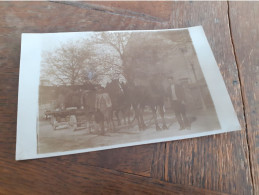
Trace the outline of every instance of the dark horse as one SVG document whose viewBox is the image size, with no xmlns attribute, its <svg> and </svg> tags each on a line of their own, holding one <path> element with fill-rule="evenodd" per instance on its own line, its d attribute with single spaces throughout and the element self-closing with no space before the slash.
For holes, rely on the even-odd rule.
<svg viewBox="0 0 259 195">
<path fill-rule="evenodd" d="M 112 104 L 112 109 L 113 115 L 114 113 L 116 117 L 118 122 L 118 125 L 121 125 L 121 121 L 119 115 L 121 113 L 123 117 L 124 122 L 125 126 L 127 124 L 125 123 L 130 124 L 130 113 L 131 103 L 128 96 L 125 93 L 123 86 L 124 84 L 119 82 L 118 78 L 114 80 L 111 81 L 113 82 L 108 83 L 106 87 L 106 90 L 110 96 Z"/>
<path fill-rule="evenodd" d="M 162 76 L 158 75 L 153 77 L 148 80 L 150 81 L 145 83 L 147 84 L 136 84 L 132 81 L 128 81 L 126 85 L 124 87 L 126 94 L 126 96 L 128 96 L 133 107 L 135 112 L 135 117 L 137 120 L 139 129 L 142 130 L 146 129 L 146 125 L 144 121 L 144 110 L 147 105 L 150 109 L 151 109 L 156 128 L 156 130 L 161 130 L 161 128 L 158 123 L 157 116 L 157 111 L 159 112 L 162 119 L 162 128 L 167 130 L 167 126 L 165 122 L 164 115 L 164 103 L 167 96 L 166 89 L 166 85 L 165 80 Z"/>
</svg>

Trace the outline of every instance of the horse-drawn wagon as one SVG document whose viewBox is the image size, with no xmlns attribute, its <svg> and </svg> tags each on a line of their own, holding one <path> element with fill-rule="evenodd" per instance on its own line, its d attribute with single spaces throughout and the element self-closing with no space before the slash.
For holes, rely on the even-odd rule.
<svg viewBox="0 0 259 195">
<path fill-rule="evenodd" d="M 71 128 L 74 130 L 76 130 L 82 128 L 86 128 L 87 122 L 86 118 L 86 114 L 84 110 L 82 109 L 78 109 L 74 107 L 70 108 L 68 108 L 60 110 L 48 111 L 45 114 L 49 115 L 51 120 L 50 121 L 54 131 L 55 130 L 61 127 L 66 128 L 70 127 Z"/>
</svg>

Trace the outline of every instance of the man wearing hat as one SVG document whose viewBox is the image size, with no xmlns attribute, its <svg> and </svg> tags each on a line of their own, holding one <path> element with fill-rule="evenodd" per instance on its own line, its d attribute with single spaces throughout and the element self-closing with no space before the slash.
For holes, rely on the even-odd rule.
<svg viewBox="0 0 259 195">
<path fill-rule="evenodd" d="M 186 116 L 186 108 L 185 101 L 186 99 L 184 89 L 181 85 L 176 82 L 173 77 L 169 77 L 168 79 L 169 83 L 169 89 L 168 89 L 171 105 L 175 113 L 176 118 L 180 127 L 180 129 L 178 130 L 188 129 L 190 128 L 190 124 L 188 119 Z"/>
</svg>

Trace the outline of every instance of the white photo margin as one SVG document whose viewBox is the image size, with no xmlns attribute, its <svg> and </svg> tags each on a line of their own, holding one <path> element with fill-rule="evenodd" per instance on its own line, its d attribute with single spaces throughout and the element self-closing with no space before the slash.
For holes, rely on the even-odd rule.
<svg viewBox="0 0 259 195">
<path fill-rule="evenodd" d="M 184 30 L 188 29 L 197 56 L 208 87 L 212 98 L 221 127 L 221 129 L 206 132 L 192 133 L 188 135 L 178 136 L 148 140 L 139 142 L 134 142 L 109 146 L 98 147 L 92 148 L 42 154 L 37 154 L 37 139 L 38 95 L 40 75 L 41 50 L 42 36 L 43 34 L 29 34 L 31 33 L 22 34 L 22 40 L 20 66 L 18 103 L 17 122 L 16 154 L 16 160 L 20 160 L 40 158 L 58 156 L 72 154 L 95 151 L 131 146 L 145 144 L 170 141 L 198 137 L 233 131 L 242 130 L 223 79 L 204 32 L 202 26 L 198 26 L 194 27 L 179 29 L 175 29 L 155 30 L 158 31 L 165 31 Z M 112 32 L 136 32 L 134 31 L 109 31 Z M 139 32 L 150 31 L 148 30 L 141 30 Z"/>
</svg>

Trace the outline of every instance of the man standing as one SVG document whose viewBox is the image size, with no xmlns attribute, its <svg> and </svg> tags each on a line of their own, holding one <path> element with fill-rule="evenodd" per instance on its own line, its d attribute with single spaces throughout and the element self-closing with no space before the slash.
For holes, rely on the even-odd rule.
<svg viewBox="0 0 259 195">
<path fill-rule="evenodd" d="M 180 130 L 186 129 L 190 129 L 190 124 L 188 119 L 186 116 L 185 95 L 184 88 L 176 82 L 175 82 L 173 77 L 169 77 L 168 79 L 169 83 L 169 89 L 168 89 L 171 105 L 175 113 L 176 118 L 180 127 L 179 131 Z"/>
<path fill-rule="evenodd" d="M 108 127 L 112 132 L 114 129 L 113 118 L 112 105 L 110 97 L 108 93 L 106 92 L 105 92 L 104 88 L 100 87 L 99 87 L 96 95 L 95 106 L 96 111 L 95 114 L 96 121 L 101 125 L 101 134 L 104 135 L 105 131 L 104 122 L 106 121 Z"/>
</svg>

